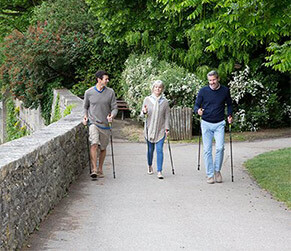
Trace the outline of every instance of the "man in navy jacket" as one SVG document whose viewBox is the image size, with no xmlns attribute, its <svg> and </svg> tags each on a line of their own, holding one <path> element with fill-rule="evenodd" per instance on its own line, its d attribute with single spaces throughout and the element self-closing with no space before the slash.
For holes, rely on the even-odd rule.
<svg viewBox="0 0 291 251">
<path fill-rule="evenodd" d="M 224 130 L 226 122 L 225 121 L 225 104 L 227 104 L 228 123 L 232 123 L 232 102 L 229 89 L 227 87 L 220 85 L 219 80 L 219 74 L 215 71 L 210 71 L 207 75 L 209 85 L 200 89 L 195 103 L 194 109 L 194 113 L 198 113 L 198 115 L 202 116 L 201 125 L 203 144 L 204 156 L 204 160 L 206 168 L 207 178 L 207 183 L 212 184 L 216 182 L 222 183 L 221 168 L 223 160 L 224 150 Z M 215 160 L 213 164 L 212 151 L 212 142 L 214 136 L 216 144 L 216 149 Z"/>
</svg>

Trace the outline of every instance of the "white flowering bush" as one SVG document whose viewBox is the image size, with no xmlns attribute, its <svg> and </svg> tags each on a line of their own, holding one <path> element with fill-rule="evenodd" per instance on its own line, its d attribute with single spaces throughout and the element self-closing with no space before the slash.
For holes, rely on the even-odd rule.
<svg viewBox="0 0 291 251">
<path fill-rule="evenodd" d="M 233 75 L 233 80 L 230 81 L 229 84 L 232 100 L 238 104 L 241 99 L 248 93 L 254 97 L 257 95 L 260 90 L 264 89 L 264 88 L 263 84 L 253 79 L 249 79 L 250 68 L 247 65 L 246 67 L 243 71 L 235 72 L 231 75 Z"/>
<path fill-rule="evenodd" d="M 250 69 L 247 65 L 244 70 L 233 73 L 233 79 L 228 83 L 235 108 L 234 119 L 234 125 L 241 131 L 247 130 L 251 131 L 255 131 L 262 127 L 277 127 L 282 125 L 282 118 L 287 115 L 290 120 L 290 115 L 288 112 L 288 105 L 281 106 L 278 96 L 277 84 L 265 77 L 264 81 L 270 81 L 267 83 L 250 78 Z"/>
<path fill-rule="evenodd" d="M 125 68 L 122 74 L 121 84 L 124 90 L 124 98 L 128 104 L 131 110 L 131 115 L 135 118 L 139 114 L 143 101 L 146 96 L 150 95 L 152 82 L 158 79 L 162 80 L 165 86 L 165 90 L 164 94 L 169 101 L 171 107 L 175 106 L 188 107 L 193 107 L 197 93 L 203 84 L 194 74 L 189 72 L 185 69 L 174 64 L 164 61 L 160 61 L 156 58 L 145 54 L 141 55 L 132 54 L 125 62 Z"/>
</svg>

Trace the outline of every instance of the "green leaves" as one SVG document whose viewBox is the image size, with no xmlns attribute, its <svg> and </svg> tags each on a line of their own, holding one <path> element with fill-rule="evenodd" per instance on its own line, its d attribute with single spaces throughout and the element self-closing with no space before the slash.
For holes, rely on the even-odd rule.
<svg viewBox="0 0 291 251">
<path fill-rule="evenodd" d="M 286 48 L 279 51 L 271 46 L 272 43 L 283 41 L 290 35 L 290 11 L 291 13 L 290 5 L 287 0 L 271 1 L 262 0 L 252 1 L 238 0 L 221 1 L 215 0 L 211 1 L 195 0 L 192 1 L 188 0 L 179 1 L 169 0 L 159 0 L 165 5 L 164 10 L 171 13 L 176 13 L 191 12 L 187 15 L 187 19 L 193 21 L 193 25 L 192 32 L 187 32 L 190 39 L 190 50 L 201 49 L 201 47 L 196 46 L 197 36 L 202 38 L 204 47 L 202 50 L 206 53 L 218 57 L 221 61 L 225 61 L 231 56 L 233 61 L 239 62 L 241 64 L 247 64 L 251 58 L 263 52 L 262 47 L 268 47 L 268 51 L 277 54 L 266 58 L 274 62 L 264 64 L 267 66 L 273 66 L 274 69 L 284 72 L 288 71 L 289 64 L 287 61 L 288 55 L 283 56 L 282 53 L 287 53 Z M 283 60 L 278 66 L 277 64 L 278 56 Z M 195 64 L 199 60 L 198 58 L 192 62 Z M 224 67 L 218 66 L 222 70 Z"/>
<path fill-rule="evenodd" d="M 280 45 L 276 43 L 271 43 L 267 50 L 272 53 L 271 55 L 266 57 L 266 59 L 270 62 L 265 63 L 266 66 L 270 66 L 271 67 L 275 70 L 283 72 L 291 72 L 291 40 L 290 40 L 283 43 L 285 44 Z"/>
<path fill-rule="evenodd" d="M 40 104 L 46 113 L 45 118 L 48 122 L 51 105 L 46 105 L 51 102 L 50 97 L 52 93 L 51 87 L 60 86 L 71 87 L 77 79 L 76 74 L 77 69 L 85 66 L 88 59 L 91 55 L 88 49 L 89 42 L 87 38 L 94 35 L 93 29 L 94 17 L 88 13 L 88 8 L 83 1 L 75 0 L 67 0 L 44 3 L 35 9 L 32 24 L 25 32 L 13 31 L 5 40 L 4 49 L 5 61 L 1 68 L 1 74 L 3 83 L 8 86 L 14 96 L 22 100 L 25 107 L 37 108 Z"/>
<path fill-rule="evenodd" d="M 0 36 L 3 37 L 13 30 L 16 29 L 21 30 L 19 31 L 24 31 L 29 24 L 29 22 L 33 8 L 42 2 L 42 0 L 33 0 L 35 1 L 27 0 L 0 0 Z"/>
</svg>

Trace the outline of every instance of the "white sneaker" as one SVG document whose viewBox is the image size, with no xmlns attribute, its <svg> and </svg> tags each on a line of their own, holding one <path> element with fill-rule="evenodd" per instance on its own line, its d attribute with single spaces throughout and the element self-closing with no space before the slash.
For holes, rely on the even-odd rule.
<svg viewBox="0 0 291 251">
<path fill-rule="evenodd" d="M 158 172 L 157 176 L 159 180 L 160 179 L 163 179 L 164 178 L 162 174 L 162 172 Z"/>
<path fill-rule="evenodd" d="M 151 175 L 155 172 L 153 172 L 153 167 L 148 167 L 148 172 L 146 172 L 150 175 Z"/>
</svg>

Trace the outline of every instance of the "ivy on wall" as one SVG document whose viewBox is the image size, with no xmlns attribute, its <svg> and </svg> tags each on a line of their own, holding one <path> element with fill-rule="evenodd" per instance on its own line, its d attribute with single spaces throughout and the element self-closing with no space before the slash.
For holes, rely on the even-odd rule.
<svg viewBox="0 0 291 251">
<path fill-rule="evenodd" d="M 20 110 L 20 108 L 15 106 L 12 98 L 9 98 L 6 104 L 7 110 L 7 117 L 6 121 L 7 125 L 6 127 L 7 133 L 7 141 L 11 141 L 12 140 L 17 139 L 24 136 L 29 135 L 29 132 L 24 124 L 24 126 L 21 126 L 21 124 L 17 117 L 18 117 Z"/>
<path fill-rule="evenodd" d="M 59 94 L 57 94 L 56 102 L 55 105 L 54 109 L 54 113 L 51 120 L 51 123 L 58 121 L 62 116 L 60 110 L 59 100 L 60 100 Z"/>
<path fill-rule="evenodd" d="M 52 117 L 51 123 L 55 122 L 59 120 L 63 117 L 67 116 L 67 115 L 71 114 L 72 109 L 77 105 L 75 104 L 71 104 L 67 106 L 66 107 L 63 113 L 64 114 L 61 114 L 60 107 L 60 97 L 58 93 L 57 96 L 56 101 L 54 109 L 54 113 Z"/>
<path fill-rule="evenodd" d="M 75 105 L 77 104 L 72 104 L 68 105 L 65 109 L 63 113 L 63 117 L 65 117 L 70 114 L 71 114 L 72 109 L 77 106 Z"/>
</svg>

